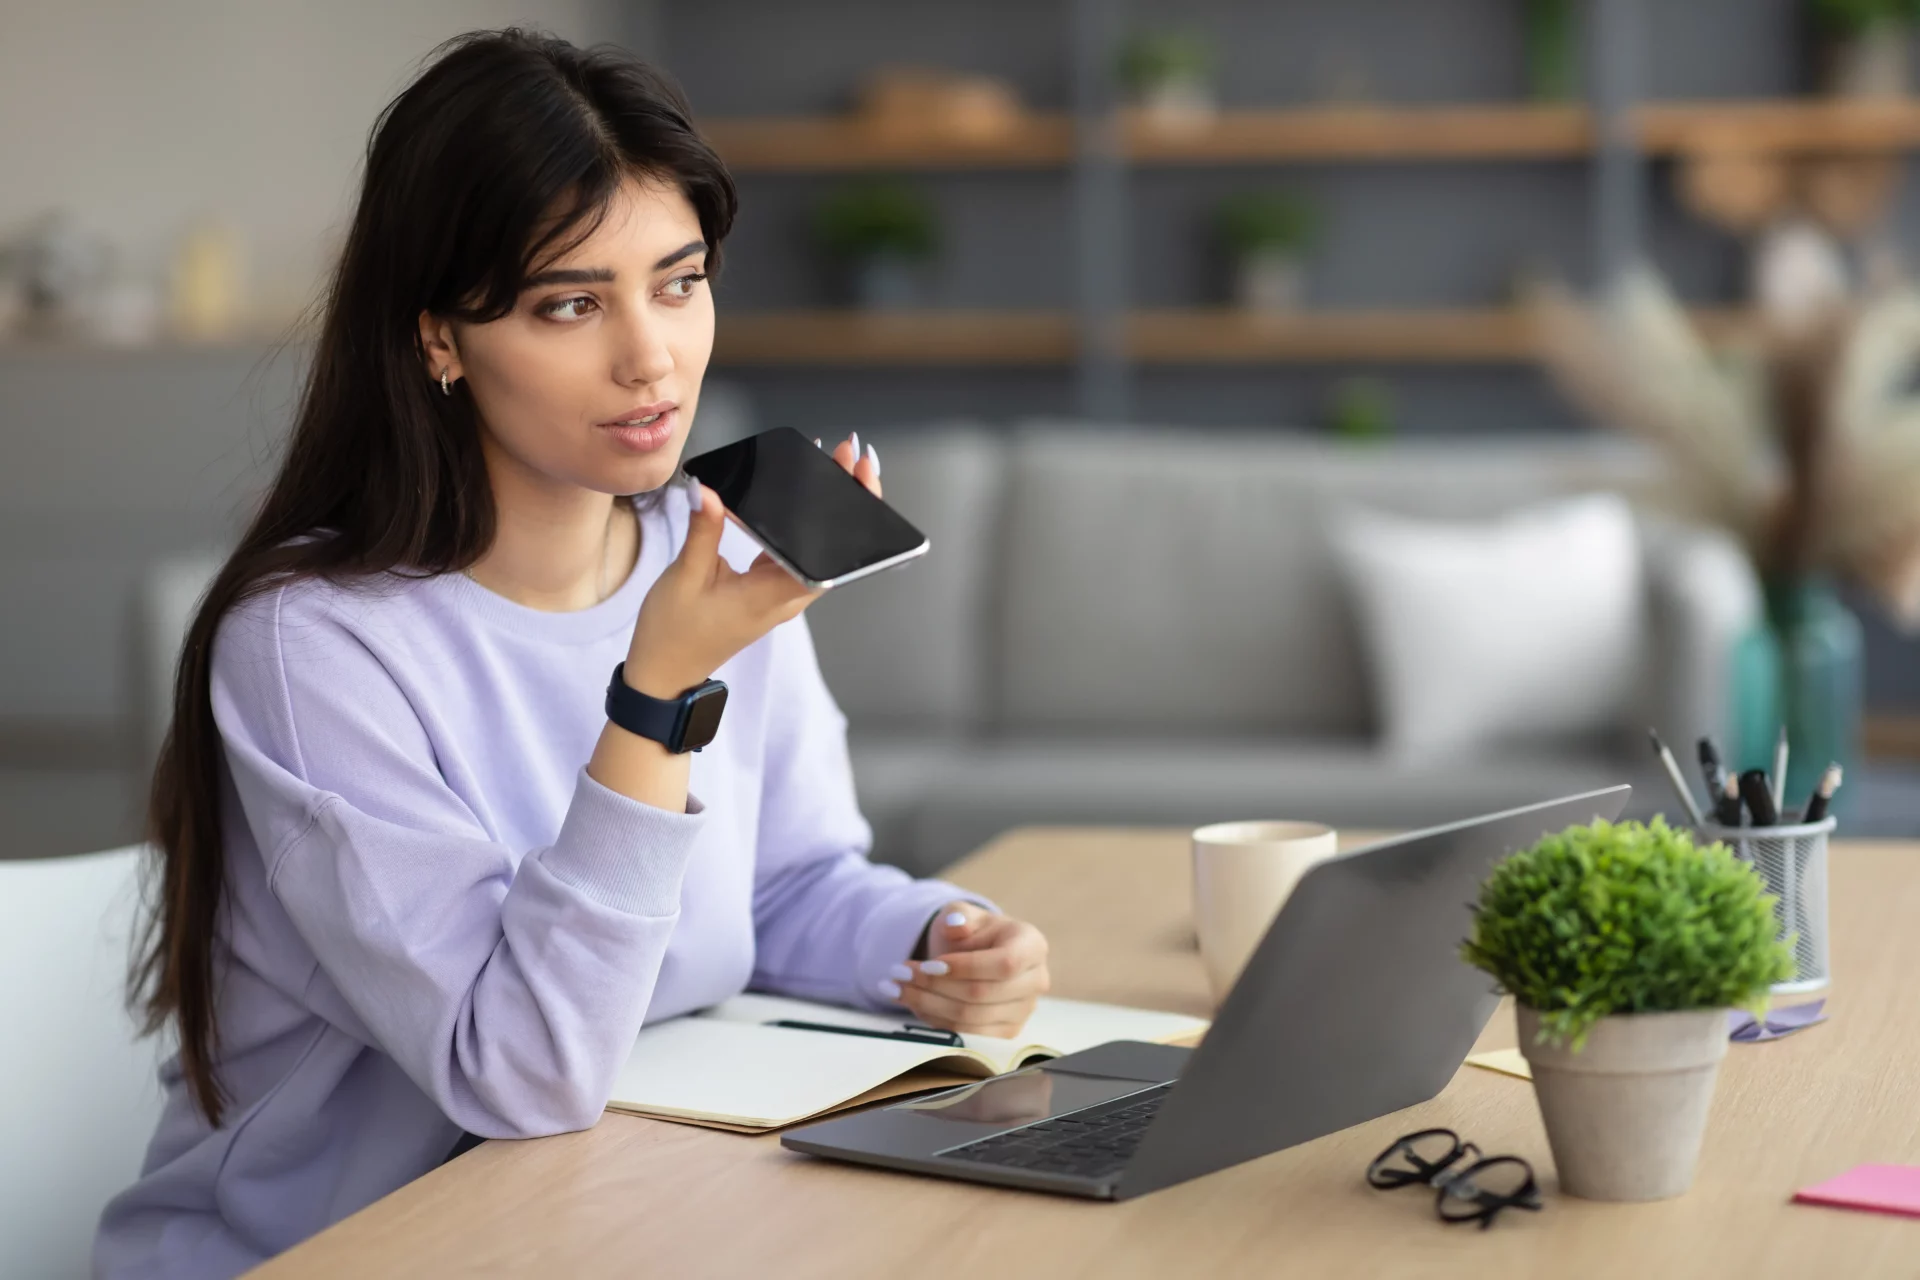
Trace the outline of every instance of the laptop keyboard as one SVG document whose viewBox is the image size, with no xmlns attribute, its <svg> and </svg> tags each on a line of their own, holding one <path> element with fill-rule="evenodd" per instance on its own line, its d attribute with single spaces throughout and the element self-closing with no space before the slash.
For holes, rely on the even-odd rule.
<svg viewBox="0 0 1920 1280">
<path fill-rule="evenodd" d="M 1119 1172 L 1128 1163 L 1173 1085 L 1169 1083 L 1013 1130 L 1003 1131 L 935 1154 L 945 1157 L 1032 1171 L 1100 1178 Z"/>
</svg>

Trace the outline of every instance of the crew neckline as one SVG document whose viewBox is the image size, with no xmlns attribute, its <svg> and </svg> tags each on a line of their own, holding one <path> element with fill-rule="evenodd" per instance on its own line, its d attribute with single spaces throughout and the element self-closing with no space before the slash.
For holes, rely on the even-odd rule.
<svg viewBox="0 0 1920 1280">
<path fill-rule="evenodd" d="M 439 574 L 431 580 L 462 613 L 518 635 L 561 643 L 589 643 L 632 628 L 640 606 L 649 588 L 677 552 L 674 521 L 668 517 L 675 494 L 670 489 L 660 503 L 637 502 L 633 512 L 638 528 L 639 553 L 628 576 L 606 599 L 580 610 L 546 611 L 520 604 L 485 587 L 460 571 Z"/>
</svg>

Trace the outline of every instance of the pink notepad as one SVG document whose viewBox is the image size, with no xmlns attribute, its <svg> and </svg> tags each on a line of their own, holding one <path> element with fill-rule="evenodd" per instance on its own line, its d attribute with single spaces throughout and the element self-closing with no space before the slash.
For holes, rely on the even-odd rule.
<svg viewBox="0 0 1920 1280">
<path fill-rule="evenodd" d="M 1916 1216 L 1920 1216 L 1920 1167 L 1883 1164 L 1862 1164 L 1828 1181 L 1798 1190 L 1793 1199 L 1798 1202 Z"/>
</svg>

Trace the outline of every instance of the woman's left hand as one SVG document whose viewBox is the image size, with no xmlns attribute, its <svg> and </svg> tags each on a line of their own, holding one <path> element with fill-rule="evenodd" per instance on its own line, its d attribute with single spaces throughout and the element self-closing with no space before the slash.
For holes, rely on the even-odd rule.
<svg viewBox="0 0 1920 1280">
<path fill-rule="evenodd" d="M 993 913 L 969 901 L 949 903 L 928 927 L 924 952 L 929 958 L 897 965 L 892 975 L 899 992 L 896 998 L 927 1025 L 1002 1039 L 1017 1036 L 1034 1009 L 1038 997 L 1049 990 L 1048 945 L 1040 931 L 1030 923 Z"/>
</svg>

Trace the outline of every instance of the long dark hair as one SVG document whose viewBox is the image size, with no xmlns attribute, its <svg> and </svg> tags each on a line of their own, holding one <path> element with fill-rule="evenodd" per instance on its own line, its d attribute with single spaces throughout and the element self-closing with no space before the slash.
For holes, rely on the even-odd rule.
<svg viewBox="0 0 1920 1280">
<path fill-rule="evenodd" d="M 130 983 L 150 1033 L 177 1022 L 181 1069 L 196 1104 L 218 1126 L 226 1097 L 214 1070 L 219 1047 L 215 983 L 226 864 L 221 820 L 222 748 L 210 701 L 210 664 L 217 627 L 232 608 L 263 591 L 302 578 L 350 579 L 397 570 L 426 574 L 456 571 L 476 562 L 493 540 L 496 515 L 473 406 L 463 387 L 445 398 L 424 366 L 417 319 L 422 310 L 481 323 L 510 313 L 528 276 L 591 235 L 622 179 L 634 174 L 678 185 L 698 216 L 712 272 L 737 207 L 734 186 L 718 155 L 695 133 L 689 105 L 670 78 L 611 45 L 582 49 L 550 36 L 512 29 L 463 35 L 436 49 L 426 68 L 380 115 L 372 131 L 357 210 L 325 296 L 317 341 L 286 453 L 256 515 L 199 605 L 177 668 L 171 725 L 156 765 L 148 806 L 148 835 L 160 854 L 154 902 Z"/>
</svg>

